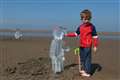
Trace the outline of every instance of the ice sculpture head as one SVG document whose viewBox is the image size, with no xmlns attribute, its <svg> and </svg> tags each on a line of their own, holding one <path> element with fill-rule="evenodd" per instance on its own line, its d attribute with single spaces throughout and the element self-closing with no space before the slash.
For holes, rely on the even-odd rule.
<svg viewBox="0 0 120 80">
<path fill-rule="evenodd" d="M 55 29 L 53 33 L 53 35 L 54 39 L 58 40 L 62 40 L 64 36 L 65 32 L 65 29 L 61 27 L 59 27 Z"/>
</svg>

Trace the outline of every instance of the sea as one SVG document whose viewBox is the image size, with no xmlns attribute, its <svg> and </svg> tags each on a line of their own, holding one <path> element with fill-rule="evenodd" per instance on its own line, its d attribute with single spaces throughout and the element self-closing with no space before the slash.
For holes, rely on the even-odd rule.
<svg viewBox="0 0 120 80">
<path fill-rule="evenodd" d="M 23 40 L 24 39 L 36 39 L 34 38 L 38 39 L 36 38 L 47 37 L 53 37 L 53 32 L 51 31 L 46 32 L 45 30 L 45 32 L 43 31 L 39 32 L 21 32 L 19 33 L 23 35 L 21 36 Z M 14 34 L 15 36 L 15 32 L 0 32 L 0 39 L 4 39 L 2 40 L 9 39 L 14 39 L 15 38 Z M 120 40 L 120 35 L 98 35 L 101 40 L 108 39 L 116 40 Z"/>
</svg>

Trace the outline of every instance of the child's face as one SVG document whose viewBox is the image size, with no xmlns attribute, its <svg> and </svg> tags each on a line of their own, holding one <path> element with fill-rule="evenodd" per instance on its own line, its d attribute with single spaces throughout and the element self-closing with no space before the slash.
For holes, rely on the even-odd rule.
<svg viewBox="0 0 120 80">
<path fill-rule="evenodd" d="M 81 13 L 80 16 L 83 23 L 89 22 L 90 20 L 89 19 L 89 15 L 85 13 Z"/>
<path fill-rule="evenodd" d="M 85 13 L 81 13 L 81 16 L 80 14 L 82 22 L 85 23 L 89 21 L 87 18 L 87 15 Z"/>
</svg>

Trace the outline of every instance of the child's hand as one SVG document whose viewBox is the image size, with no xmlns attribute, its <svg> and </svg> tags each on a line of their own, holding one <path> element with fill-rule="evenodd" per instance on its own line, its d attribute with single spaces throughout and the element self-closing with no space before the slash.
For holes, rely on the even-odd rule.
<svg viewBox="0 0 120 80">
<path fill-rule="evenodd" d="M 94 47 L 93 50 L 95 53 L 97 51 L 97 47 Z"/>
</svg>

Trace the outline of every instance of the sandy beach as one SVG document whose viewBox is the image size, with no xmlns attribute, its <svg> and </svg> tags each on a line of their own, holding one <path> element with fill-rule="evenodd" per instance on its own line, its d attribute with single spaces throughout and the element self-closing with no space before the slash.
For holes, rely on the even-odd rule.
<svg viewBox="0 0 120 80">
<path fill-rule="evenodd" d="M 92 55 L 93 61 L 92 59 L 93 71 L 93 75 L 89 78 L 81 77 L 79 74 L 78 69 L 78 65 L 75 64 L 76 57 L 74 54 L 74 53 L 73 49 L 78 46 L 76 39 L 77 38 L 69 38 L 65 39 L 70 47 L 70 52 L 67 52 L 65 55 L 66 60 L 65 61 L 64 68 L 64 72 L 63 72 L 58 75 L 54 75 L 52 71 L 51 70 L 51 65 L 49 57 L 49 49 L 52 38 L 44 37 L 42 37 L 37 39 L 15 40 L 0 40 L 0 80 L 120 80 L 120 57 L 120 40 L 114 40 L 108 39 L 100 40 L 98 50 L 95 54 L 93 51 Z"/>
</svg>

